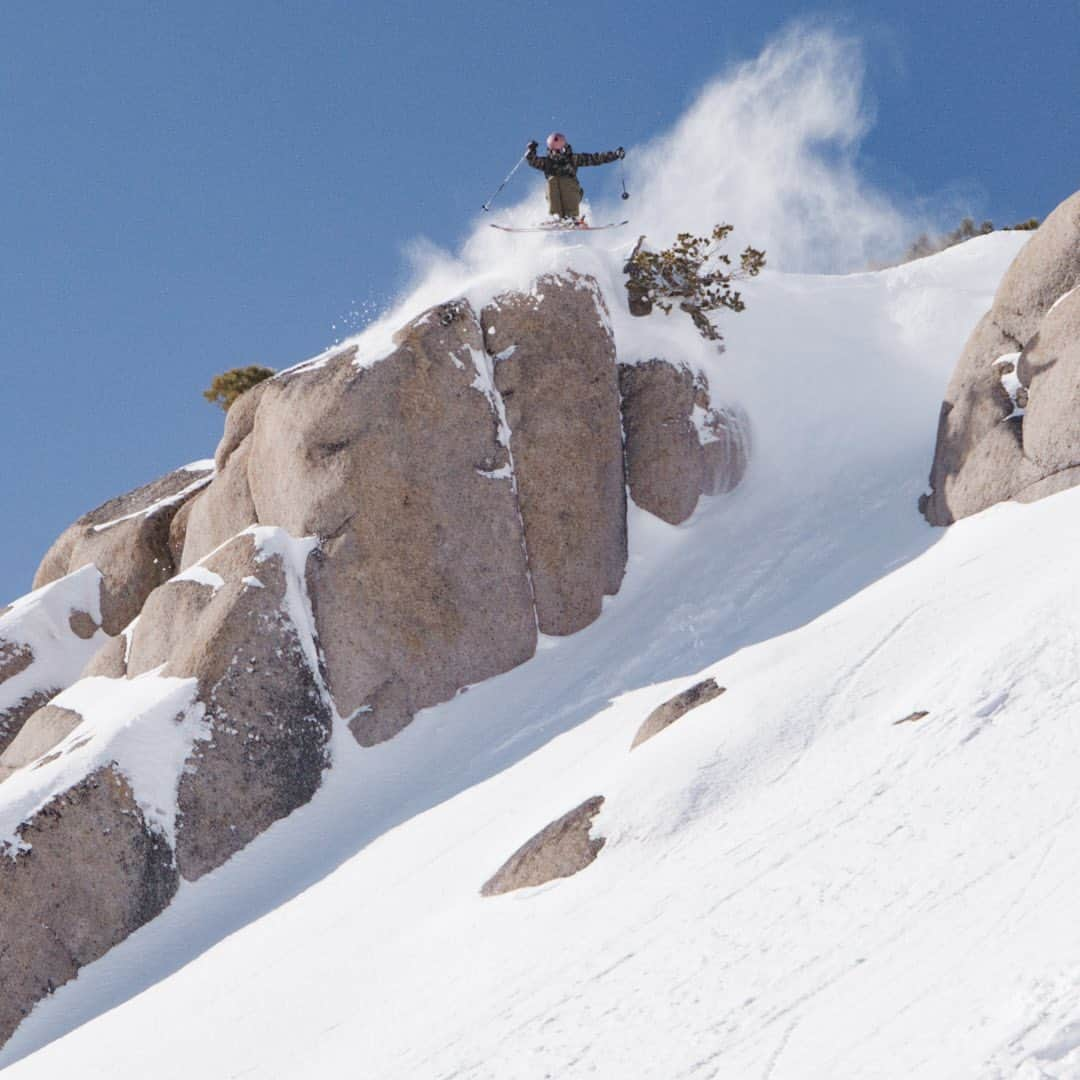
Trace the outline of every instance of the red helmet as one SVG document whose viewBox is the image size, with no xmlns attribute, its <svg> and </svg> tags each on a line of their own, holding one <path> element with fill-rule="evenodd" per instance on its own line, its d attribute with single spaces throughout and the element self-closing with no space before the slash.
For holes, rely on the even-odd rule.
<svg viewBox="0 0 1080 1080">
<path fill-rule="evenodd" d="M 566 149 L 567 141 L 566 136 L 558 132 L 553 132 L 547 137 L 546 144 L 549 150 L 555 152 L 560 152 Z"/>
</svg>

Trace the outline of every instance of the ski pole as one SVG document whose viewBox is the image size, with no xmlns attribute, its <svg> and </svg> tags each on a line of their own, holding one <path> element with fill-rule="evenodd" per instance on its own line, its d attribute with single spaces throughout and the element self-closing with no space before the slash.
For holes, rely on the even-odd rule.
<svg viewBox="0 0 1080 1080">
<path fill-rule="evenodd" d="M 624 158 L 620 160 L 620 177 L 622 188 L 621 198 L 624 200 L 628 200 L 630 195 L 626 188 L 625 173 L 625 154 Z"/>
<path fill-rule="evenodd" d="M 514 167 L 499 186 L 493 194 L 482 207 L 482 210 L 488 211 L 495 199 L 509 181 L 520 166 L 526 159 L 528 151 L 517 162 Z"/>
</svg>

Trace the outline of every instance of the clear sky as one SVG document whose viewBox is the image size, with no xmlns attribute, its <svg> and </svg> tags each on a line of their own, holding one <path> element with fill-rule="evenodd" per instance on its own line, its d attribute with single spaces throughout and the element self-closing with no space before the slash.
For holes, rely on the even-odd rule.
<svg viewBox="0 0 1080 1080">
<path fill-rule="evenodd" d="M 419 236 L 453 250 L 471 231 L 481 205 L 520 156 L 527 140 L 561 128 L 580 150 L 635 147 L 670 129 L 704 85 L 735 62 L 751 59 L 794 19 L 820 19 L 861 40 L 866 65 L 864 101 L 874 123 L 858 149 L 858 168 L 870 183 L 903 205 L 963 211 L 1001 224 L 1045 214 L 1080 186 L 1077 104 L 1080 99 L 1080 2 L 1048 0 L 1036 4 L 973 2 L 719 4 L 714 0 L 683 0 L 667 7 L 638 0 L 513 4 L 489 2 L 368 4 L 341 0 L 103 0 L 99 3 L 4 0 L 0 5 L 0 358 L 3 422 L 0 426 L 0 601 L 21 594 L 49 543 L 75 516 L 186 461 L 212 455 L 223 417 L 200 396 L 214 373 L 243 363 L 287 367 L 356 329 L 404 286 L 409 270 L 404 250 Z M 521 171 L 508 192 L 518 199 L 536 178 Z M 610 189 L 619 178 L 608 172 L 589 182 Z"/>
</svg>

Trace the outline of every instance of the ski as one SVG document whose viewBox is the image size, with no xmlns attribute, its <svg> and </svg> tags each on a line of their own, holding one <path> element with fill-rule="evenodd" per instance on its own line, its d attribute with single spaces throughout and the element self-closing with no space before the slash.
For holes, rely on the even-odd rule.
<svg viewBox="0 0 1080 1080">
<path fill-rule="evenodd" d="M 629 218 L 621 221 L 597 225 L 578 223 L 567 224 L 555 223 L 543 225 L 518 227 L 494 223 L 489 223 L 492 228 L 511 233 L 569 233 L 591 231 L 600 231 L 619 227 L 629 224 Z"/>
</svg>

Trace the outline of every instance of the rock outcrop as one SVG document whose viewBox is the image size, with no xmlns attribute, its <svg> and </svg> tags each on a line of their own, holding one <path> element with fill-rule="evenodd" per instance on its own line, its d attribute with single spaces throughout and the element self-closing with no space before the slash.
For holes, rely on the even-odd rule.
<svg viewBox="0 0 1080 1080">
<path fill-rule="evenodd" d="M 262 831 L 312 798 L 327 765 L 332 712 L 323 682 L 304 579 L 312 544 L 293 541 L 279 530 L 263 528 L 239 535 L 186 574 L 155 590 L 132 630 L 129 650 L 111 650 L 110 666 L 123 665 L 120 677 L 87 676 L 32 716 L 0 760 L 0 840 L 8 844 L 0 865 L 0 1035 L 5 1038 L 33 1003 L 160 911 L 170 900 L 180 877 L 193 881 L 220 865 Z"/>
<path fill-rule="evenodd" d="M 33 1005 L 163 910 L 177 890 L 178 878 L 170 849 L 161 834 L 149 827 L 123 775 L 105 766 L 53 798 L 18 829 L 18 848 L 0 856 L 0 1043 L 4 1043 Z"/>
<path fill-rule="evenodd" d="M 209 483 L 214 472 L 207 462 L 179 469 L 149 484 L 111 500 L 82 516 L 55 541 L 38 568 L 34 581 L 35 590 L 88 565 L 96 566 L 102 575 L 101 598 L 102 625 L 106 633 L 116 636 L 138 613 L 150 592 L 173 576 L 177 569 L 170 543 L 170 527 L 181 506 Z"/>
<path fill-rule="evenodd" d="M 9 856 L 0 865 L 0 1041 L 34 1003 L 163 908 L 182 879 L 196 881 L 312 797 L 323 779 L 335 715 L 365 747 L 392 737 L 421 710 L 531 658 L 540 633 L 570 634 L 590 624 L 621 583 L 628 555 L 623 416 L 628 416 L 637 489 L 662 513 L 688 514 L 702 492 L 729 490 L 745 467 L 744 423 L 735 411 L 710 410 L 704 384 L 667 365 L 626 375 L 633 402 L 624 414 L 612 333 L 597 282 L 570 272 L 539 278 L 530 292 L 502 294 L 479 315 L 462 298 L 435 306 L 402 328 L 382 355 L 361 356 L 355 346 L 330 352 L 257 385 L 230 408 L 215 461 L 179 471 L 86 514 L 55 543 L 38 570 L 39 591 L 0 613 L 0 841 Z M 593 860 L 604 842 L 589 831 L 604 799 L 592 798 L 532 838 L 483 889 L 487 895 L 573 873 Z M 63 654 L 63 665 L 25 629 L 32 610 Z M 678 398 L 678 433 L 665 420 L 672 394 Z"/>
<path fill-rule="evenodd" d="M 176 795 L 176 858 L 181 874 L 191 881 L 219 865 L 273 823 L 312 798 L 327 764 L 326 747 L 331 731 L 331 712 L 318 666 L 317 647 L 305 625 L 306 594 L 302 580 L 307 555 L 284 550 L 293 544 L 277 530 L 263 529 L 237 536 L 187 573 L 153 592 L 132 632 L 126 660 L 122 651 L 111 649 L 107 666 L 129 679 L 155 672 L 165 678 L 197 679 L 196 699 L 204 709 L 205 737 L 195 742 L 185 763 Z M 34 764 L 71 734 L 86 718 L 64 696 L 33 715 L 0 759 L 0 778 Z"/>
<path fill-rule="evenodd" d="M 1080 455 L 1074 453 L 1074 434 L 1080 427 L 1077 386 L 1080 379 L 1074 291 L 1080 284 L 1080 196 L 1078 192 L 1055 209 L 1017 256 L 998 289 L 991 309 L 971 334 L 952 377 L 941 410 L 929 492 L 919 504 L 929 523 L 943 526 L 1009 498 L 1026 502 L 1080 482 Z"/>
<path fill-rule="evenodd" d="M 707 409 L 703 419 L 702 448 L 704 467 L 702 482 L 702 495 L 711 496 L 729 493 L 740 484 L 748 468 L 752 446 L 750 418 L 738 405 L 726 404 Z"/>
<path fill-rule="evenodd" d="M 540 632 L 564 636 L 582 629 L 598 617 L 604 596 L 618 592 L 625 569 L 627 555 L 626 502 L 615 350 L 606 307 L 595 280 L 570 273 L 539 277 L 531 292 L 502 295 L 482 311 L 483 343 L 496 360 L 494 381 L 505 405 L 510 432 L 510 447 Z"/>
<path fill-rule="evenodd" d="M 367 746 L 393 736 L 420 709 L 450 698 L 462 687 L 510 669 L 530 657 L 535 649 L 536 627 L 520 518 L 478 320 L 468 303 L 458 300 L 425 313 L 396 334 L 397 349 L 375 363 L 361 366 L 350 351 L 331 358 L 319 369 L 268 381 L 255 418 L 249 472 L 258 521 L 279 523 L 295 535 L 319 535 L 323 549 L 311 577 L 312 596 L 334 701 L 360 743 Z"/>
<path fill-rule="evenodd" d="M 186 569 L 250 523 L 281 526 L 295 536 L 317 535 L 321 549 L 311 574 L 311 591 L 333 699 L 358 741 L 367 746 L 393 736 L 421 709 L 448 699 L 468 684 L 502 673 L 532 656 L 538 632 L 569 635 L 598 617 L 604 596 L 617 592 L 626 564 L 626 501 L 618 379 L 613 340 L 603 299 L 594 280 L 566 272 L 539 278 L 530 292 L 502 295 L 479 317 L 463 299 L 427 311 L 395 335 L 395 348 L 382 357 L 358 359 L 355 347 L 330 353 L 258 385 L 229 410 L 213 483 L 190 505 L 182 562 Z M 696 429 L 695 490 L 723 490 L 741 472 L 723 413 L 700 410 L 713 430 L 703 449 Z M 647 448 L 634 459 L 646 464 Z"/>
<path fill-rule="evenodd" d="M 30 716 L 78 678 L 83 667 L 101 647 L 107 636 L 101 630 L 101 574 L 92 566 L 87 566 L 28 595 L 6 609 L 0 617 L 0 754 L 10 745 Z"/>
<path fill-rule="evenodd" d="M 548 825 L 513 853 L 480 890 L 483 896 L 492 896 L 574 875 L 594 861 L 606 840 L 602 837 L 592 837 L 590 833 L 592 823 L 605 801 L 603 796 L 594 796 Z"/>
<path fill-rule="evenodd" d="M 693 417 L 697 406 L 698 386 L 693 374 L 687 366 L 676 366 L 658 358 L 639 365 L 619 364 L 619 377 L 625 438 L 626 472 L 630 496 L 637 505 L 672 524 L 678 524 L 690 517 L 697 505 L 703 486 L 705 467 L 701 443 Z"/>
<path fill-rule="evenodd" d="M 204 703 L 208 737 L 196 741 L 186 762 L 177 791 L 176 858 L 182 877 L 192 881 L 218 866 L 276 821 L 308 802 L 320 785 L 333 718 L 318 666 L 317 644 L 306 628 L 305 555 L 284 550 L 296 546 L 278 530 L 263 529 L 241 534 L 202 561 L 194 578 L 182 575 L 152 594 L 133 632 L 127 667 L 128 678 L 160 667 L 164 676 L 198 680 L 197 700 Z"/>
<path fill-rule="evenodd" d="M 672 524 L 679 524 L 691 516 L 701 496 L 723 494 L 736 488 L 745 472 L 749 455 L 749 423 L 743 412 L 734 408 L 711 409 L 707 380 L 684 365 L 677 366 L 661 359 L 652 359 L 642 364 L 619 364 L 619 381 L 625 442 L 626 474 L 631 497 L 638 506 Z"/>
<path fill-rule="evenodd" d="M 696 684 L 672 698 L 652 711 L 637 731 L 631 745 L 631 750 L 668 727 L 684 716 L 690 711 L 718 697 L 726 692 L 726 688 L 719 686 L 712 677 Z"/>
<path fill-rule="evenodd" d="M 1022 428 L 1023 454 L 1046 476 L 1080 468 L 1080 286 L 1061 298 L 1045 316 L 1036 335 L 1028 342 L 1020 357 L 1018 368 L 1019 382 L 1028 389 Z"/>
</svg>

